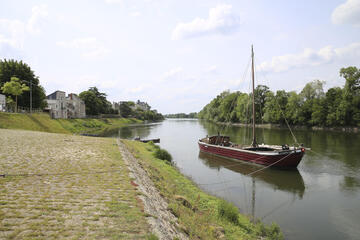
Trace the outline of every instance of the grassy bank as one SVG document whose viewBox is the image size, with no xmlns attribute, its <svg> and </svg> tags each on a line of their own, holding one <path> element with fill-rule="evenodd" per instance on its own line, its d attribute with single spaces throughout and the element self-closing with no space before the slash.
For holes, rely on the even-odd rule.
<svg viewBox="0 0 360 240">
<path fill-rule="evenodd" d="M 0 175 L 0 239 L 147 239 L 150 231 L 142 205 L 135 187 L 131 183 L 132 179 L 118 149 L 115 139 L 111 138 L 95 138 L 70 135 L 18 130 L 0 129 L 0 174 L 5 174 L 4 178 Z"/>
<path fill-rule="evenodd" d="M 248 217 L 241 215 L 236 207 L 229 203 L 223 200 L 210 195 L 201 190 L 190 180 L 184 176 L 173 166 L 166 161 L 155 158 L 157 146 L 149 143 L 147 144 L 131 141 L 123 140 L 126 145 L 133 155 L 137 157 L 144 168 L 148 173 L 155 185 L 161 193 L 168 201 L 170 210 L 178 217 L 181 228 L 192 239 L 282 239 L 282 235 L 277 225 L 265 226 L 260 223 L 252 224 Z"/>
<path fill-rule="evenodd" d="M 25 114 L 3 113 L 0 112 L 0 128 L 11 129 L 19 129 L 36 131 L 56 133 L 74 133 L 79 134 L 83 133 L 94 134 L 103 134 L 112 130 L 113 129 L 124 126 L 128 124 L 135 123 L 139 123 L 143 121 L 135 119 L 116 118 L 102 119 L 51 119 L 49 115 L 41 113 L 31 114 Z"/>
</svg>

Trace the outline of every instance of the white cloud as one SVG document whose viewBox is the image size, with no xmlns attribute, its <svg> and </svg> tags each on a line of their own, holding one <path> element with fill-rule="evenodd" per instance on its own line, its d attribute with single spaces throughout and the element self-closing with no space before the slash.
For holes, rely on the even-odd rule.
<svg viewBox="0 0 360 240">
<path fill-rule="evenodd" d="M 336 24 L 351 24 L 356 26 L 360 26 L 360 0 L 347 0 L 346 2 L 336 7 L 332 14 L 332 22 Z"/>
<path fill-rule="evenodd" d="M 40 21 L 42 18 L 46 18 L 48 15 L 48 10 L 46 5 L 41 5 L 39 6 L 34 6 L 32 9 L 32 14 L 27 23 L 27 29 L 30 33 L 37 34 L 41 32 L 39 25 L 41 24 Z"/>
<path fill-rule="evenodd" d="M 332 61 L 351 57 L 356 56 L 360 57 L 360 42 L 356 42 L 344 47 L 339 48 L 335 48 L 331 46 L 327 46 L 318 50 L 318 51 L 308 48 L 304 49 L 303 53 L 295 54 L 290 54 L 279 56 L 273 57 L 271 61 L 266 61 L 257 66 L 257 70 L 265 72 L 280 72 L 295 68 L 311 66 L 315 66 L 331 62 Z"/>
<path fill-rule="evenodd" d="M 213 74 L 217 73 L 217 66 L 215 65 L 211 65 L 213 66 L 210 66 L 204 69 L 205 74 L 206 73 L 210 73 Z"/>
<path fill-rule="evenodd" d="M 70 41 L 60 41 L 55 44 L 57 45 L 65 48 L 74 49 L 78 49 L 82 51 L 82 55 L 85 57 L 90 58 L 97 58 L 102 57 L 108 54 L 109 50 L 98 42 L 96 38 L 90 37 L 88 38 L 80 38 L 74 39 Z"/>
<path fill-rule="evenodd" d="M 184 38 L 188 38 L 206 35 L 217 34 L 227 34 L 233 32 L 239 28 L 240 24 L 240 19 L 237 15 L 232 12 L 232 6 L 230 5 L 222 4 L 210 9 L 208 18 L 204 19 L 197 17 L 192 21 L 188 23 L 179 23 L 175 28 L 172 33 L 172 39 L 175 40 Z"/>
<path fill-rule="evenodd" d="M 111 4 L 115 4 L 122 3 L 125 1 L 123 0 L 105 0 L 106 3 Z"/>
<path fill-rule="evenodd" d="M 130 16 L 134 17 L 138 17 L 142 15 L 141 14 L 139 11 L 134 11 L 136 12 L 132 12 L 131 11 Z"/>
<path fill-rule="evenodd" d="M 39 27 L 40 19 L 46 17 L 48 14 L 46 5 L 41 5 L 39 6 L 34 6 L 32 9 L 32 13 L 29 19 L 25 22 L 20 20 L 14 19 L 15 20 L 9 19 L 0 19 L 0 45 L 5 45 L 10 46 L 17 49 L 22 49 L 24 44 L 25 38 L 27 34 L 36 34 L 41 32 L 41 28 Z"/>
<path fill-rule="evenodd" d="M 162 79 L 166 80 L 167 79 L 174 78 L 172 77 L 177 76 L 181 75 L 179 74 L 183 72 L 183 68 L 181 67 L 178 67 L 174 68 L 164 73 Z"/>
<path fill-rule="evenodd" d="M 25 32 L 24 23 L 18 20 L 0 19 L 0 44 L 6 44 L 11 46 L 15 48 L 21 48 L 23 47 L 24 39 Z"/>
<path fill-rule="evenodd" d="M 137 86 L 136 87 L 130 88 L 125 89 L 125 93 L 128 94 L 137 94 L 142 93 L 146 90 L 152 87 L 151 86 L 150 84 L 141 84 Z"/>
</svg>

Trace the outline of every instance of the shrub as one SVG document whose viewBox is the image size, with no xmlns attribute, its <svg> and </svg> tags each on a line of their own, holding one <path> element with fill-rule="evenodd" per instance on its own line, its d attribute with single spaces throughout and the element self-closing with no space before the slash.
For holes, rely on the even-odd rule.
<svg viewBox="0 0 360 240">
<path fill-rule="evenodd" d="M 171 163 L 172 161 L 172 157 L 166 150 L 158 148 L 158 149 L 155 150 L 154 155 L 156 158 L 167 161 Z"/>
<path fill-rule="evenodd" d="M 271 239 L 275 239 L 273 240 L 277 239 L 275 240 L 283 239 L 283 235 L 281 231 L 279 226 L 277 224 L 273 223 L 268 228 L 268 234 L 267 234 L 270 240 Z"/>
<path fill-rule="evenodd" d="M 223 200 L 219 202 L 218 209 L 218 213 L 220 217 L 224 218 L 233 223 L 237 225 L 239 224 L 239 219 L 238 221 L 239 213 L 238 208 L 236 207 L 232 204 Z"/>
<path fill-rule="evenodd" d="M 154 141 L 149 141 L 147 144 L 151 146 L 155 149 L 159 149 L 161 148 L 157 145 L 152 142 Z"/>
</svg>

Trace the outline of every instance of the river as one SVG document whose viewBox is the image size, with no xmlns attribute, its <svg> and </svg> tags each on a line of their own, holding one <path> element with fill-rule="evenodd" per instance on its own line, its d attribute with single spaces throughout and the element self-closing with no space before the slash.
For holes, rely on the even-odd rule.
<svg viewBox="0 0 360 240">
<path fill-rule="evenodd" d="M 235 204 L 243 214 L 252 215 L 267 223 L 275 222 L 280 225 L 286 239 L 360 239 L 360 134 L 322 131 L 300 130 L 293 131 L 297 140 L 313 150 L 307 151 L 297 170 L 288 171 L 273 169 L 266 169 L 250 177 L 245 175 L 263 167 L 255 165 L 239 163 L 200 153 L 197 144 L 197 140 L 208 135 L 215 135 L 219 131 L 225 135 L 229 135 L 234 143 L 251 143 L 251 130 L 244 127 L 226 127 L 207 122 L 188 119 L 165 120 L 161 123 L 130 126 L 121 128 L 115 136 L 123 138 L 132 139 L 138 136 L 142 138 L 161 138 L 160 145 L 171 153 L 174 161 L 183 174 L 187 175 L 204 190 L 212 194 L 223 198 Z M 258 143 L 276 144 L 280 145 L 293 142 L 290 131 L 282 129 L 256 129 Z"/>
</svg>

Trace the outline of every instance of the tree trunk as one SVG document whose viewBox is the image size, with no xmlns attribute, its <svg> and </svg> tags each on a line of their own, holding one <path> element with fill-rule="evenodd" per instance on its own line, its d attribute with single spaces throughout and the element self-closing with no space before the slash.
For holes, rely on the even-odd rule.
<svg viewBox="0 0 360 240">
<path fill-rule="evenodd" d="M 17 114 L 17 94 L 16 97 L 16 102 L 15 111 Z"/>
</svg>

